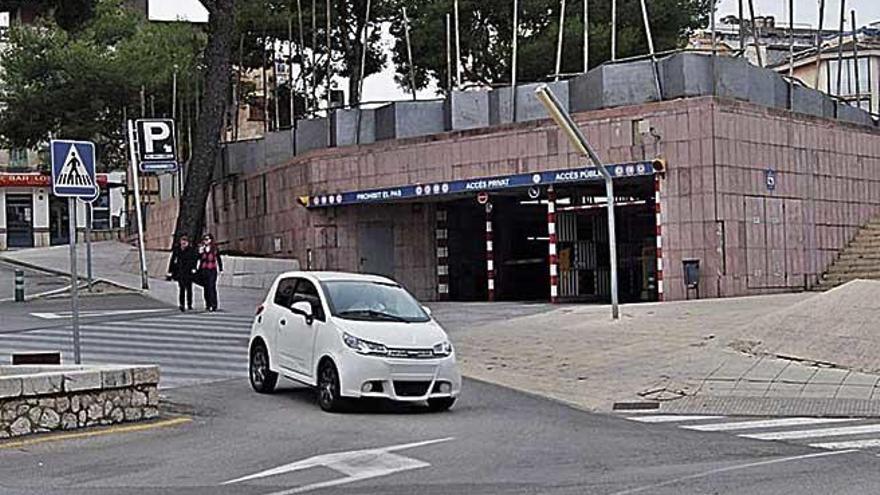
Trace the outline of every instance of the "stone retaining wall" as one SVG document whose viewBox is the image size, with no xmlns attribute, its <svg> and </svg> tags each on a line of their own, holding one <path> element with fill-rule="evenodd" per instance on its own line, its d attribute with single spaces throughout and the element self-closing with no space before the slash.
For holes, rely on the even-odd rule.
<svg viewBox="0 0 880 495">
<path fill-rule="evenodd" d="M 85 366 L 1 366 L 0 371 L 0 439 L 56 430 L 69 430 L 92 426 L 105 425 L 156 418 L 158 414 L 159 398 L 158 394 L 159 366 L 130 367 L 118 366 L 89 367 Z"/>
</svg>

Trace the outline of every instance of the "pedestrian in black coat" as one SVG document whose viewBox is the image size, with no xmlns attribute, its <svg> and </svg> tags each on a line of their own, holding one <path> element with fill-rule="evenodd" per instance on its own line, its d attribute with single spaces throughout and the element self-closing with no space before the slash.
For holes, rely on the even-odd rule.
<svg viewBox="0 0 880 495">
<path fill-rule="evenodd" d="M 179 238 L 177 245 L 173 248 L 168 270 L 168 277 L 178 282 L 179 290 L 179 307 L 182 312 L 187 309 L 192 310 L 193 299 L 192 290 L 193 281 L 196 275 L 199 258 L 199 254 L 195 248 L 190 243 L 188 237 L 184 235 Z"/>
</svg>

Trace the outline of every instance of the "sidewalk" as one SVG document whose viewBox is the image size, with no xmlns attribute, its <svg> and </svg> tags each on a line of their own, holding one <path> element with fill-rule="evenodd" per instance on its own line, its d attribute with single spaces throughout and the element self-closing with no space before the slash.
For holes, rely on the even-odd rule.
<svg viewBox="0 0 880 495">
<path fill-rule="evenodd" d="M 565 401 L 590 410 L 611 411 L 616 402 L 659 402 L 661 411 L 694 413 L 776 415 L 880 415 L 880 375 L 833 367 L 829 364 L 782 359 L 772 354 L 743 352 L 735 345 L 743 340 L 743 333 L 773 318 L 774 314 L 801 310 L 822 303 L 824 294 L 805 293 L 782 295 L 622 306 L 621 320 L 611 321 L 609 306 L 564 305 L 547 312 L 453 330 L 453 338 L 465 375 Z M 810 341 L 813 349 L 821 348 L 822 334 L 800 335 L 794 329 L 785 335 L 786 342 Z M 858 355 L 879 355 L 880 344 L 868 349 L 862 346 L 857 349 Z M 833 359 L 819 360 L 833 363 L 843 356 L 831 355 Z"/>
<path fill-rule="evenodd" d="M 130 265 L 127 261 L 137 249 L 124 243 L 113 241 L 102 241 L 92 243 L 93 277 L 126 287 L 133 291 L 141 291 L 141 276 L 130 270 Z M 70 275 L 69 256 L 69 249 L 67 245 L 44 248 L 37 248 L 9 251 L 0 254 L 0 259 L 40 269 L 49 270 Z M 220 310 L 241 314 L 251 314 L 265 295 L 265 290 L 231 287 L 219 287 Z M 147 296 L 173 306 L 177 306 L 177 283 L 160 278 L 150 277 L 149 282 L 149 290 L 142 292 Z M 86 254 L 85 245 L 81 244 L 77 246 L 78 269 L 79 277 L 86 278 Z M 196 308 L 202 305 L 200 288 L 196 287 L 194 291 L 194 301 Z"/>
</svg>

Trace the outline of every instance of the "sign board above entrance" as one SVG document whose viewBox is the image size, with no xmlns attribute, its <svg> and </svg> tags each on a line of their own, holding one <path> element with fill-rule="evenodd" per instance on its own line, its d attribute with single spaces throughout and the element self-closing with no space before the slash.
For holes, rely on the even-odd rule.
<svg viewBox="0 0 880 495">
<path fill-rule="evenodd" d="M 425 184 L 415 184 L 379 189 L 321 194 L 313 196 L 302 196 L 298 198 L 300 203 L 310 208 L 314 208 L 420 199 L 428 200 L 457 194 L 528 187 L 571 183 L 592 182 L 600 182 L 604 180 L 598 169 L 593 167 L 557 170 L 513 175 L 450 181 Z M 622 178 L 651 176 L 655 174 L 655 162 L 662 171 L 662 161 L 655 160 L 609 165 L 605 168 L 614 178 Z"/>
</svg>

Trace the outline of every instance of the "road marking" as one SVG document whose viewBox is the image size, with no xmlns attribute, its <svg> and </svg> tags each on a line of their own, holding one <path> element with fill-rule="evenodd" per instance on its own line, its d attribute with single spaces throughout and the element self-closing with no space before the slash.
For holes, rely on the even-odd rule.
<svg viewBox="0 0 880 495">
<path fill-rule="evenodd" d="M 653 415 L 651 416 L 637 416 L 629 417 L 626 419 L 646 423 L 659 423 L 676 422 L 693 421 L 713 419 L 721 419 L 725 416 L 700 416 L 696 415 L 692 416 L 682 415 Z"/>
<path fill-rule="evenodd" d="M 79 314 L 80 317 L 90 317 L 111 316 L 120 315 L 143 314 L 162 312 L 168 312 L 172 310 L 166 308 L 158 309 L 142 309 L 120 310 L 103 310 L 81 311 Z M 34 312 L 29 315 L 39 318 L 49 320 L 62 319 L 67 319 L 71 318 L 72 312 Z"/>
<path fill-rule="evenodd" d="M 844 422 L 861 420 L 861 418 L 784 418 L 782 419 L 760 420 L 725 423 L 716 423 L 696 425 L 682 425 L 681 428 L 699 431 L 727 431 L 745 429 L 754 429 L 820 424 Z"/>
<path fill-rule="evenodd" d="M 680 483 L 686 481 L 708 477 L 716 474 L 782 463 L 843 454 L 858 452 L 858 450 L 853 449 L 851 450 L 843 450 L 828 452 L 815 453 L 756 462 L 715 469 L 662 482 L 616 492 L 610 495 L 627 495 L 649 491 L 655 491 L 660 488 Z"/>
<path fill-rule="evenodd" d="M 42 436 L 25 440 L 9 441 L 0 443 L 0 449 L 9 449 L 50 442 L 94 437 L 117 433 L 127 433 L 143 431 L 153 429 L 177 426 L 192 421 L 191 417 L 180 417 L 143 424 L 120 426 L 112 426 L 107 428 L 91 431 Z"/>
<path fill-rule="evenodd" d="M 857 426 L 803 430 L 748 434 L 737 435 L 746 438 L 765 440 L 788 440 L 808 438 L 853 435 L 880 432 L 880 424 L 873 424 Z"/>
<path fill-rule="evenodd" d="M 326 467 L 342 473 L 345 477 L 334 480 L 307 485 L 276 493 L 270 495 L 290 495 L 327 487 L 336 486 L 388 475 L 402 471 L 429 467 L 430 463 L 390 453 L 453 440 L 452 437 L 438 439 L 379 448 L 319 455 L 246 476 L 227 481 L 221 485 L 227 485 L 319 467 Z"/>
<path fill-rule="evenodd" d="M 880 439 L 866 439 L 864 440 L 858 440 L 810 444 L 811 447 L 831 450 L 850 449 L 863 449 L 880 447 Z"/>
</svg>

